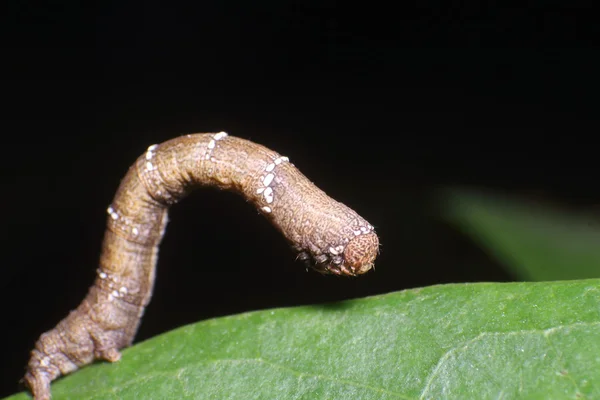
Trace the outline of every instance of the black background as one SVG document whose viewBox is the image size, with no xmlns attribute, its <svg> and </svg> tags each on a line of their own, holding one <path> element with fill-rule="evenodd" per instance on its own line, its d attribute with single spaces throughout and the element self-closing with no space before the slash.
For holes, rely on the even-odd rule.
<svg viewBox="0 0 600 400">
<path fill-rule="evenodd" d="M 600 204 L 598 164 L 598 50 L 595 46 L 597 24 L 586 6 L 534 6 L 530 1 L 515 9 L 501 9 L 489 2 L 445 8 L 433 1 L 405 2 L 384 7 L 370 2 L 355 6 L 329 1 L 205 2 L 175 5 L 158 2 L 106 2 L 88 7 L 66 3 L 9 1 L 2 4 L 2 89 L 3 105 L 1 154 L 3 223 L 0 298 L 3 336 L 0 397 L 16 391 L 34 341 L 80 302 L 94 278 L 109 203 L 126 169 L 148 146 L 185 133 L 222 131 L 261 143 L 289 157 L 295 165 L 331 196 L 350 205 L 375 226 L 383 244 L 376 271 L 356 279 L 324 277 L 303 268 L 271 225 L 237 195 L 208 189 L 197 191 L 171 210 L 171 220 L 160 253 L 156 288 L 139 333 L 138 341 L 195 321 L 252 310 L 339 300 L 445 282 L 514 280 L 497 262 L 436 217 L 430 194 L 437 186 L 457 184 L 484 187 L 507 193 L 521 193 L 579 208 Z"/>
</svg>

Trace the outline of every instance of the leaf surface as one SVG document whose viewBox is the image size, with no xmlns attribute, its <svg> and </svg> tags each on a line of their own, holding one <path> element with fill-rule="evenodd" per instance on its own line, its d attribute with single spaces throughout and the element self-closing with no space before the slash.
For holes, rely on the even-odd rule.
<svg viewBox="0 0 600 400">
<path fill-rule="evenodd" d="M 571 213 L 562 210 L 509 197 L 490 194 L 473 190 L 450 189 L 442 192 L 440 197 L 444 205 L 443 216 L 468 235 L 479 245 L 492 254 L 520 279 L 539 281 L 573 279 L 596 278 L 600 277 L 600 221 L 597 216 Z"/>
<path fill-rule="evenodd" d="M 96 363 L 58 381 L 53 385 L 54 400 L 147 399 L 421 399 L 600 399 L 600 280 L 590 280 L 531 283 L 491 283 L 440 285 L 330 304 L 260 311 L 205 321 L 180 328 L 138 344 L 124 351 L 122 360 L 116 364 Z M 17 400 L 30 398 L 22 392 L 6 399 Z"/>
</svg>

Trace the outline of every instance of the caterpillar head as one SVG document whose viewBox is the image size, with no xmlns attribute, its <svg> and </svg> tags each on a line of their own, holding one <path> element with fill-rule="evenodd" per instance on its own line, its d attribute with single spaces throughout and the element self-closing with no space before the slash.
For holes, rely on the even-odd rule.
<svg viewBox="0 0 600 400">
<path fill-rule="evenodd" d="M 298 259 L 306 261 L 312 269 L 324 274 L 331 274 L 341 276 L 355 276 L 363 274 L 367 272 L 373 267 L 374 261 L 379 252 L 379 241 L 377 235 L 373 232 L 361 234 L 352 238 L 344 245 L 331 246 L 326 249 L 320 250 L 316 252 L 300 251 Z"/>
</svg>

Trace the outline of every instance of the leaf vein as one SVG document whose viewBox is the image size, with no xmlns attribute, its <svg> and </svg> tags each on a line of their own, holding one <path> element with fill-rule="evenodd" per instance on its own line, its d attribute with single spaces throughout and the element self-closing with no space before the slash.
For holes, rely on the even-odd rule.
<svg viewBox="0 0 600 400">
<path fill-rule="evenodd" d="M 445 362 L 454 354 L 465 349 L 470 345 L 486 337 L 493 336 L 511 336 L 531 334 L 541 334 L 546 336 L 561 329 L 571 328 L 577 326 L 600 326 L 600 321 L 594 322 L 576 322 L 564 325 L 558 325 L 550 328 L 542 329 L 522 330 L 498 332 L 482 332 L 470 339 L 462 342 L 448 349 L 440 358 L 438 362 L 429 375 L 425 380 L 425 384 L 420 396 L 419 399 L 424 399 L 429 391 L 431 386 Z"/>
</svg>

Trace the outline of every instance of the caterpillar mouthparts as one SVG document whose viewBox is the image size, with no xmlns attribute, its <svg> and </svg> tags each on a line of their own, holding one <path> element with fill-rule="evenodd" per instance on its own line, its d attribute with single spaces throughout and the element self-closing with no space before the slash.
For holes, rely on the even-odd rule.
<svg viewBox="0 0 600 400">
<path fill-rule="evenodd" d="M 349 239 L 346 245 L 331 246 L 327 249 L 319 252 L 315 254 L 308 251 L 300 251 L 298 255 L 297 259 L 304 261 L 309 267 L 318 272 L 324 274 L 330 274 L 340 276 L 357 276 L 365 273 L 372 269 L 375 259 L 379 253 L 379 243 L 378 236 L 373 232 L 368 232 Z"/>
</svg>

